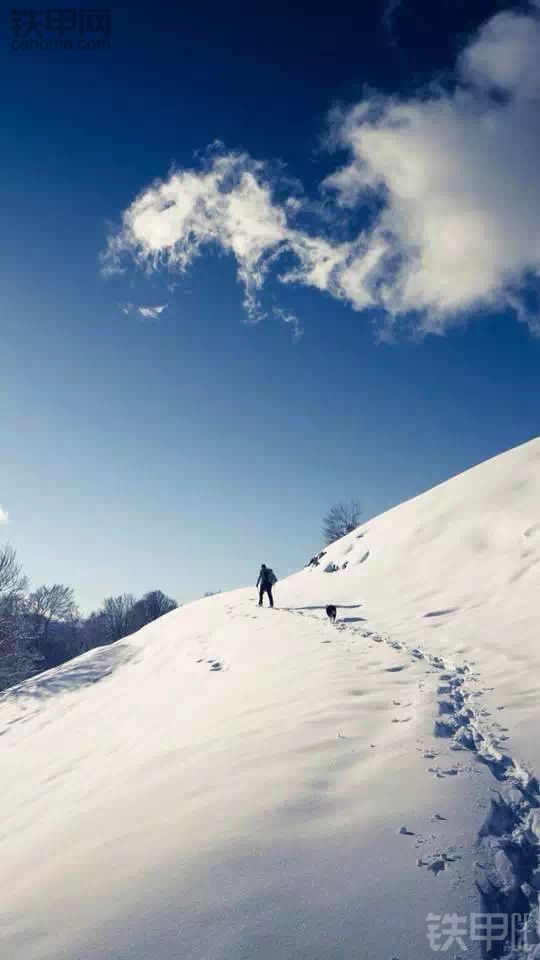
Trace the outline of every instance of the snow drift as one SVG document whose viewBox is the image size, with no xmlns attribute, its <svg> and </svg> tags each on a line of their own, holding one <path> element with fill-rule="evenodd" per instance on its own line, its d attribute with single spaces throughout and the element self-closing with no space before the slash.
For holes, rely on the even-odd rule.
<svg viewBox="0 0 540 960">
<path fill-rule="evenodd" d="M 0 943 L 8 960 L 341 960 L 363 957 L 408 960 L 431 957 L 444 941 L 430 941 L 427 917 L 480 911 L 529 914 L 527 937 L 520 933 L 520 956 L 532 955 L 539 941 L 535 931 L 539 825 L 538 814 L 538 605 L 540 546 L 540 441 L 536 440 L 474 469 L 373 520 L 330 547 L 321 563 L 277 585 L 278 610 L 258 609 L 253 588 L 217 596 L 181 608 L 120 643 L 94 651 L 7 692 L 0 701 L 0 731 L 4 776 L 0 803 L 3 897 Z M 480 957 L 486 944 L 466 938 L 467 956 Z M 330 601 L 339 607 L 336 627 L 327 622 L 323 609 Z"/>
</svg>

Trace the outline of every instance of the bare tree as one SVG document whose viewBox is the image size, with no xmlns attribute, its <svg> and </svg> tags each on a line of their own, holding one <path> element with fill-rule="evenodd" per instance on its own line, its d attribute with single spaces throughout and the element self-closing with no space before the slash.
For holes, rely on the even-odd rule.
<svg viewBox="0 0 540 960">
<path fill-rule="evenodd" d="M 61 584 L 53 584 L 52 586 L 40 585 L 28 598 L 28 611 L 33 617 L 40 640 L 42 644 L 47 642 L 51 622 L 74 623 L 78 615 L 77 609 L 72 588 Z"/>
<path fill-rule="evenodd" d="M 0 598 L 3 602 L 9 597 L 13 595 L 22 595 L 27 586 L 27 580 L 17 559 L 15 549 L 8 544 L 0 549 Z"/>
<path fill-rule="evenodd" d="M 81 621 L 79 627 L 81 652 L 87 651 L 96 647 L 101 646 L 109 642 L 108 635 L 108 621 L 104 611 L 93 611 L 87 618 Z"/>
<path fill-rule="evenodd" d="M 41 664 L 43 659 L 37 647 L 35 634 L 31 621 L 26 612 L 24 598 L 18 598 L 12 597 L 8 605 L 3 603 L 0 611 L 0 690 L 23 681 L 43 668 Z"/>
<path fill-rule="evenodd" d="M 112 643 L 134 632 L 135 627 L 134 622 L 134 614 L 135 600 L 132 594 L 124 594 L 114 597 L 110 597 L 105 599 L 102 612 L 105 618 L 106 638 L 106 642 Z"/>
<path fill-rule="evenodd" d="M 177 608 L 177 602 L 167 596 L 160 590 L 154 590 L 145 594 L 141 599 L 136 602 L 133 612 L 133 617 L 134 629 L 139 629 L 143 626 L 158 619 L 165 614 Z"/>
<path fill-rule="evenodd" d="M 27 614 L 24 592 L 27 582 L 13 548 L 8 545 L 0 549 L 0 690 L 23 680 L 37 671 L 41 658 L 36 645 L 36 638 Z"/>
<path fill-rule="evenodd" d="M 327 513 L 323 518 L 322 525 L 322 533 L 325 545 L 328 545 L 341 538 L 355 529 L 359 524 L 362 513 L 360 505 L 357 500 L 352 500 L 348 502 L 339 502 L 331 506 Z"/>
</svg>

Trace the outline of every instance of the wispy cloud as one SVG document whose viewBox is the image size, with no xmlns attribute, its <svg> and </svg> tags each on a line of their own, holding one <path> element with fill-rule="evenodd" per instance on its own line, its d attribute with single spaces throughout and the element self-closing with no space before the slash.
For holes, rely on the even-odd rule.
<svg viewBox="0 0 540 960">
<path fill-rule="evenodd" d="M 290 310 L 286 310 L 282 308 L 274 308 L 274 317 L 290 327 L 292 334 L 293 340 L 297 341 L 302 337 L 304 332 L 302 323 L 294 312 Z"/>
<path fill-rule="evenodd" d="M 488 21 L 457 58 L 453 87 L 422 89 L 411 99 L 373 95 L 350 107 L 333 112 L 329 120 L 332 144 L 348 152 L 348 160 L 320 184 L 326 206 L 346 224 L 364 210 L 367 226 L 351 240 L 336 242 L 323 215 L 316 221 L 313 204 L 296 196 L 284 196 L 284 184 L 271 175 L 267 166 L 244 153 L 214 149 L 196 169 L 180 170 L 144 190 L 123 213 L 121 227 L 109 239 L 105 260 L 109 269 L 122 269 L 130 258 L 146 270 L 167 269 L 184 272 L 211 246 L 234 256 L 248 320 L 254 323 L 264 315 L 262 295 L 268 276 L 276 274 L 281 284 L 303 284 L 331 294 L 359 311 L 377 307 L 387 336 L 404 321 L 422 332 L 442 333 L 480 309 L 511 309 L 537 333 L 540 325 L 523 292 L 540 277 L 540 16 L 531 6 L 528 13 L 501 12 Z M 286 310 L 278 307 L 279 320 L 292 323 Z M 309 208 L 310 230 L 301 225 Z M 396 11 L 396 2 L 386 7 L 390 18 Z"/>
<path fill-rule="evenodd" d="M 0 525 L 8 524 L 9 520 L 9 516 L 7 511 L 0 505 Z"/>
<path fill-rule="evenodd" d="M 157 321 L 162 313 L 166 308 L 167 304 L 162 305 L 152 306 L 141 306 L 137 308 L 140 316 L 144 319 L 148 319 L 152 320 Z"/>
<path fill-rule="evenodd" d="M 402 4 L 402 0 L 386 0 L 383 15 L 383 24 L 386 32 L 391 44 L 396 45 L 396 40 L 394 26 L 395 15 L 398 9 Z"/>
<path fill-rule="evenodd" d="M 167 309 L 168 304 L 139 306 L 131 303 L 123 303 L 118 305 L 120 310 L 126 315 L 135 314 L 145 320 L 158 321 L 164 310 Z"/>
</svg>

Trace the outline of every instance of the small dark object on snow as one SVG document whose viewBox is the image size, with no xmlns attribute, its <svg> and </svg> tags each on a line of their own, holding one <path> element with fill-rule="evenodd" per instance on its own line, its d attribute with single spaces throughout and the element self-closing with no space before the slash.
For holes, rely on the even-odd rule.
<svg viewBox="0 0 540 960">
<path fill-rule="evenodd" d="M 318 554 L 312 557 L 305 566 L 311 568 L 319 565 L 320 560 L 326 555 L 326 551 L 323 550 Z"/>
<path fill-rule="evenodd" d="M 326 613 L 331 622 L 335 622 L 337 613 L 337 609 L 335 605 L 330 604 L 326 606 Z"/>
</svg>

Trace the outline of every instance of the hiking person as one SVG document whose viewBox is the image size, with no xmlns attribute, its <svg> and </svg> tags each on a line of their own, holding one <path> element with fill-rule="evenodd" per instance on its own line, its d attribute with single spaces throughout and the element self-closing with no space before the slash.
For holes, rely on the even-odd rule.
<svg viewBox="0 0 540 960">
<path fill-rule="evenodd" d="M 259 590 L 259 606 L 263 605 L 264 594 L 266 593 L 268 597 L 270 607 L 274 607 L 272 591 L 273 585 L 277 582 L 277 578 L 271 568 L 269 568 L 264 564 L 262 564 L 256 586 Z"/>
</svg>

